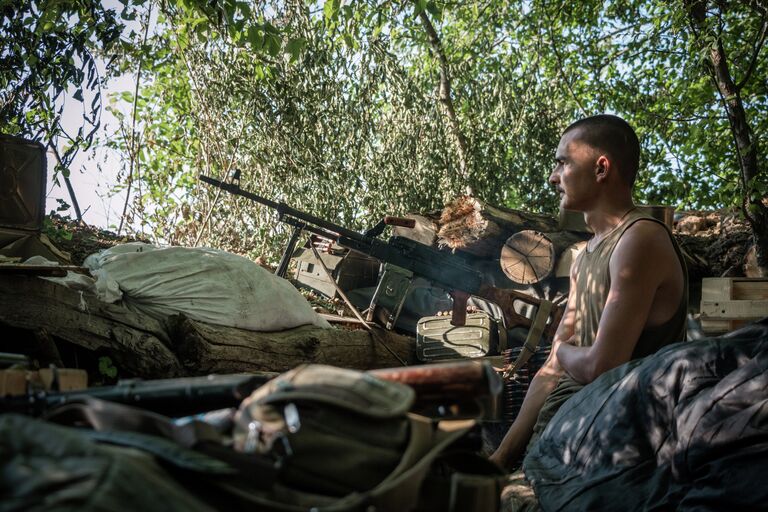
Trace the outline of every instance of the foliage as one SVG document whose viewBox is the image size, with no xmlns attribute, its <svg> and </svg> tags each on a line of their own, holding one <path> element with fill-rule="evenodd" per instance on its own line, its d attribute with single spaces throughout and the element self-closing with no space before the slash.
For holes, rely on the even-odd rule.
<svg viewBox="0 0 768 512">
<path fill-rule="evenodd" d="M 51 145 L 60 152 L 61 164 L 55 168 L 68 176 L 67 166 L 78 150 L 89 146 L 100 123 L 100 78 L 94 52 L 108 53 L 120 35 L 123 26 L 117 21 L 114 12 L 103 8 L 99 0 L 42 0 L 28 1 L 0 0 L 0 132 L 24 135 Z M 66 98 L 82 103 L 82 123 L 74 134 L 66 132 L 61 116 Z M 62 148 L 56 143 L 62 137 Z M 87 97 L 87 92 L 93 92 L 92 97 Z"/>
<path fill-rule="evenodd" d="M 98 359 L 98 371 L 101 376 L 110 380 L 115 380 L 118 374 L 118 369 L 114 365 L 112 359 L 108 356 L 100 356 Z"/>
<path fill-rule="evenodd" d="M 695 34 L 684 0 L 614 0 L 581 2 L 506 0 L 464 2 L 381 0 L 302 2 L 298 0 L 257 2 L 188 0 L 126 1 L 123 19 L 140 21 L 144 30 L 123 35 L 115 73 L 136 73 L 139 87 L 112 97 L 110 107 L 121 122 L 121 130 L 104 141 L 130 160 L 117 190 L 135 181 L 129 213 L 132 224 L 165 242 L 214 245 L 238 252 L 275 256 L 287 233 L 265 209 L 203 186 L 195 177 L 202 173 L 222 178 L 239 168 L 244 188 L 358 230 L 371 225 L 382 215 L 437 208 L 468 186 L 490 203 L 553 213 L 558 201 L 546 182 L 559 135 L 569 123 L 584 115 L 610 111 L 626 118 L 637 128 L 643 148 L 642 169 L 636 192 L 636 200 L 692 208 L 740 205 L 740 193 L 768 190 L 766 152 L 762 150 L 768 125 L 768 59 L 759 58 L 767 15 L 758 2 L 708 2 L 707 30 Z M 706 71 L 707 48 L 722 43 L 740 90 L 757 149 L 759 174 L 750 184 L 741 182 L 736 148 L 721 98 Z M 439 95 L 440 77 L 450 76 L 452 105 L 467 147 L 467 177 L 460 178 L 456 140 Z M 425 29 L 423 15 L 434 25 L 440 46 L 437 50 Z"/>
<path fill-rule="evenodd" d="M 43 221 L 42 232 L 51 240 L 56 244 L 62 241 L 70 241 L 73 237 L 73 232 L 69 230 L 66 226 L 59 226 L 53 221 L 51 216 L 46 216 Z"/>
<path fill-rule="evenodd" d="M 363 5 L 314 12 L 296 1 L 252 11 L 253 24 L 273 13 L 272 26 L 280 26 L 280 47 L 254 55 L 250 40 L 239 46 L 190 29 L 175 10 L 166 8 L 145 55 L 157 56 L 150 81 L 142 90 L 138 104 L 147 151 L 143 204 L 156 204 L 154 212 L 132 211 L 154 227 L 156 236 L 179 243 L 193 243 L 202 235 L 204 243 L 226 247 L 237 252 L 275 253 L 276 243 L 286 235 L 273 221 L 273 213 L 197 185 L 195 175 L 201 172 L 222 178 L 236 166 L 243 174 L 242 186 L 358 230 L 370 225 L 384 214 L 438 208 L 469 184 L 478 195 L 508 206 L 555 207 L 554 194 L 540 185 L 549 169 L 552 150 L 570 110 L 554 101 L 541 110 L 531 105 L 531 97 L 541 106 L 548 98 L 550 83 L 527 79 L 525 70 L 503 58 L 490 66 L 479 55 L 456 77 L 474 77 L 478 71 L 493 79 L 461 82 L 457 109 L 467 125 L 473 163 L 469 183 L 454 180 L 456 159 L 445 123 L 434 97 L 436 71 L 421 29 L 412 19 L 413 8 L 407 4 L 387 11 Z M 209 217 L 211 228 L 203 235 L 198 231 Z M 513 71 L 494 75 L 506 66 Z"/>
</svg>

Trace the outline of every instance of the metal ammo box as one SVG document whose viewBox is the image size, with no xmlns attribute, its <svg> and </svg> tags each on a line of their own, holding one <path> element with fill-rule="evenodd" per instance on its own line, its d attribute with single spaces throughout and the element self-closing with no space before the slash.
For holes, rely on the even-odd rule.
<svg viewBox="0 0 768 512">
<path fill-rule="evenodd" d="M 38 232 L 42 227 L 45 205 L 46 179 L 47 167 L 45 149 L 40 143 L 17 137 L 0 134 L 0 227 L 27 232 Z"/>
<path fill-rule="evenodd" d="M 498 342 L 499 336 L 497 322 L 484 312 L 467 313 L 466 325 L 458 327 L 450 324 L 451 316 L 431 316 L 421 318 L 417 325 L 417 338 L 416 342 L 417 358 L 423 362 L 428 362 L 461 358 L 475 358 L 498 354 Z"/>
</svg>

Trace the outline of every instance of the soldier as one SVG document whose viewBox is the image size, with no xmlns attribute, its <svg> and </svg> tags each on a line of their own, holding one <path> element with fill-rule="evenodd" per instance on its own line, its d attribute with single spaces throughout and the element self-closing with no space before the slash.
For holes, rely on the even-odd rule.
<svg viewBox="0 0 768 512">
<path fill-rule="evenodd" d="M 565 129 L 557 149 L 554 169 L 549 179 L 561 195 L 561 208 L 580 211 L 594 234 L 571 268 L 570 293 L 566 310 L 553 341 L 550 357 L 531 382 L 519 414 L 491 459 L 502 467 L 509 467 L 518 461 L 529 442 L 533 442 L 562 404 L 577 391 L 607 371 L 630 360 L 651 354 L 664 345 L 684 339 L 687 304 L 687 275 L 682 255 L 668 228 L 662 223 L 641 213 L 632 202 L 632 190 L 639 165 L 639 142 L 634 130 L 621 118 L 610 115 L 597 115 L 577 121 Z"/>
</svg>

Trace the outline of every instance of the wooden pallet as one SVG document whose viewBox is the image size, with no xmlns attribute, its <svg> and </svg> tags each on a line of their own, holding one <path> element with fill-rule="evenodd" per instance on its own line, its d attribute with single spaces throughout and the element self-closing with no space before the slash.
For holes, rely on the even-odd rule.
<svg viewBox="0 0 768 512">
<path fill-rule="evenodd" d="M 702 292 L 700 308 L 702 330 L 708 334 L 718 334 L 736 329 L 747 323 L 768 316 L 768 278 L 703 278 L 702 283 Z"/>
</svg>

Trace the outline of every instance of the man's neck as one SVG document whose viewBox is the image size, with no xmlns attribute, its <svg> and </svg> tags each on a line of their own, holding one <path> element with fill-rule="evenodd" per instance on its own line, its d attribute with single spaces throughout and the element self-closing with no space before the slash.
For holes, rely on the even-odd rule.
<svg viewBox="0 0 768 512">
<path fill-rule="evenodd" d="M 586 224 L 592 231 L 596 238 L 600 238 L 615 228 L 635 206 L 631 200 L 619 202 L 600 208 L 584 212 L 584 216 Z"/>
</svg>

